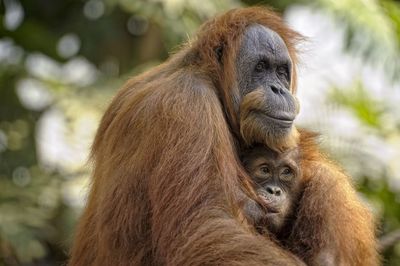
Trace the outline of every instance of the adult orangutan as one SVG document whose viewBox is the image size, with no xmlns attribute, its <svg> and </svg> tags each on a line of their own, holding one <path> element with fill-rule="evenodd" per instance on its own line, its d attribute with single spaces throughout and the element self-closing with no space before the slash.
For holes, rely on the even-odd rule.
<svg viewBox="0 0 400 266">
<path fill-rule="evenodd" d="M 241 148 L 254 143 L 264 143 L 276 149 L 284 149 L 297 143 L 298 135 L 292 123 L 299 109 L 293 94 L 295 87 L 296 42 L 302 37 L 287 27 L 277 15 L 266 9 L 258 7 L 232 10 L 204 24 L 195 39 L 165 63 L 128 81 L 115 97 L 102 119 L 92 150 L 94 165 L 93 182 L 86 207 L 77 230 L 70 265 L 305 265 L 301 260 L 269 239 L 258 234 L 242 221 L 243 214 L 240 203 L 250 198 L 259 201 L 250 181 L 239 160 L 238 153 Z M 323 218 L 331 222 L 336 216 L 357 217 L 340 226 L 356 227 L 352 232 L 347 228 L 339 229 L 348 234 L 336 233 L 337 227 L 319 229 L 328 234 L 326 240 L 340 243 L 350 239 L 345 255 L 349 251 L 374 259 L 373 228 L 367 211 L 360 205 L 346 179 L 339 189 L 329 190 L 331 179 L 343 179 L 341 173 L 333 166 L 318 160 L 305 166 L 309 172 L 327 171 L 328 179 L 319 179 L 313 187 L 315 195 L 325 194 L 331 208 Z M 314 211 L 314 204 L 325 204 L 325 198 L 316 203 L 311 196 L 309 204 Z M 366 215 L 359 220 L 359 214 Z"/>
<path fill-rule="evenodd" d="M 324 169 L 321 163 L 326 159 L 320 157 L 315 140 L 315 134 L 301 130 L 301 137 L 300 146 L 288 149 L 282 152 L 274 151 L 263 145 L 258 145 L 242 151 L 241 158 L 244 165 L 256 187 L 256 192 L 260 196 L 263 206 L 249 199 L 244 206 L 245 215 L 259 232 L 273 238 L 284 248 L 292 251 L 305 261 L 307 265 L 316 266 L 355 265 L 378 265 L 375 253 L 370 254 L 362 252 L 369 245 L 374 246 L 374 238 L 367 239 L 365 235 L 355 238 L 340 234 L 348 234 L 350 229 L 358 231 L 357 227 L 346 228 L 347 224 L 357 225 L 358 222 L 348 222 L 352 220 L 373 223 L 368 211 L 350 212 L 343 212 L 344 216 L 337 216 L 332 213 L 332 209 L 345 207 L 347 202 L 351 202 L 353 196 L 344 199 L 326 198 L 329 194 L 346 195 L 342 189 L 352 190 L 344 175 L 329 176 L 329 172 L 307 172 L 304 176 L 300 169 L 309 167 L 311 163 L 317 163 L 320 170 Z M 324 186 L 331 191 L 326 194 L 320 189 Z M 324 185 L 320 183 L 323 178 Z M 365 242 L 359 243 L 363 238 Z"/>
</svg>

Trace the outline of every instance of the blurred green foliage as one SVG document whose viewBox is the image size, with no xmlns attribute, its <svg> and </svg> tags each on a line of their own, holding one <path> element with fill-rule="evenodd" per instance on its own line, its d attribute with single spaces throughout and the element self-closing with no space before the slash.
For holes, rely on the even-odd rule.
<svg viewBox="0 0 400 266">
<path fill-rule="evenodd" d="M 130 76 L 162 61 L 195 31 L 201 22 L 220 12 L 239 6 L 260 4 L 260 1 L 240 0 L 219 1 L 127 0 L 52 1 L 48 0 L 0 0 L 0 265 L 59 265 L 66 261 L 74 227 L 82 205 L 82 197 L 90 172 L 83 162 L 95 129 L 91 124 L 96 125 L 105 107 L 117 88 Z M 336 1 L 261 1 L 283 12 L 295 4 L 307 5 L 330 12 L 347 28 L 349 52 L 362 55 L 366 62 L 384 64 L 388 78 L 396 80 L 400 69 L 400 3 L 396 1 L 364 1 L 360 0 Z M 334 88 L 330 99 L 343 108 L 353 112 L 362 124 L 374 131 L 383 139 L 400 139 L 398 115 L 389 128 L 384 114 L 388 110 L 384 102 L 374 99 L 360 82 L 345 90 Z M 367 171 L 358 178 L 358 188 L 377 210 L 382 233 L 386 234 L 400 227 L 400 199 L 396 190 L 391 186 L 389 174 L 380 176 L 370 176 Z M 384 251 L 386 265 L 400 265 L 400 245 L 396 244 Z M 64 143 L 73 143 L 74 150 L 60 149 L 54 139 L 62 134 Z M 49 118 L 60 119 L 66 126 L 57 125 L 46 130 Z M 346 160 L 338 154 L 332 149 L 333 156 L 340 160 Z"/>
<path fill-rule="evenodd" d="M 382 119 L 381 117 L 384 112 L 383 104 L 372 98 L 368 93 L 364 87 L 360 82 L 356 82 L 356 84 L 354 84 L 349 88 L 345 90 L 341 89 L 334 89 L 332 92 L 332 100 L 338 103 L 352 111 L 357 117 L 360 121 L 371 127 L 381 130 L 382 124 L 381 126 Z"/>
</svg>

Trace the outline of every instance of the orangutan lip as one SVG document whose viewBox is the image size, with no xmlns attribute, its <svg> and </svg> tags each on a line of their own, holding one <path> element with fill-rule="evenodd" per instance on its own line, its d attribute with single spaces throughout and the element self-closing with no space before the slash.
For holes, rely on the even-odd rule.
<svg viewBox="0 0 400 266">
<path fill-rule="evenodd" d="M 263 114 L 266 120 L 271 122 L 282 128 L 286 128 L 288 129 L 292 127 L 294 119 L 282 118 L 273 117 L 265 114 Z"/>
<path fill-rule="evenodd" d="M 279 213 L 279 208 L 276 208 L 273 203 L 274 202 L 269 201 L 267 195 L 266 197 L 263 193 L 259 194 L 263 202 L 263 205 L 267 212 L 267 214 L 275 214 Z"/>
<path fill-rule="evenodd" d="M 273 117 L 268 115 L 264 115 L 268 118 L 272 120 L 276 121 L 280 123 L 291 124 L 293 123 L 294 119 L 283 118 Z"/>
<path fill-rule="evenodd" d="M 266 114 L 264 115 L 272 119 L 281 121 L 283 122 L 292 123 L 296 117 L 297 116 L 286 112 L 283 112 L 276 116 L 272 116 L 268 114 Z"/>
<path fill-rule="evenodd" d="M 276 214 L 280 212 L 276 209 L 272 207 L 267 206 L 266 208 L 268 212 L 267 214 Z"/>
<path fill-rule="evenodd" d="M 267 118 L 267 119 L 275 121 L 279 123 L 290 124 L 290 126 L 293 122 L 295 118 L 295 116 L 288 114 L 283 114 L 280 116 L 272 116 L 268 114 L 267 115 L 264 111 L 256 110 L 255 111 L 256 113 L 261 115 Z"/>
</svg>

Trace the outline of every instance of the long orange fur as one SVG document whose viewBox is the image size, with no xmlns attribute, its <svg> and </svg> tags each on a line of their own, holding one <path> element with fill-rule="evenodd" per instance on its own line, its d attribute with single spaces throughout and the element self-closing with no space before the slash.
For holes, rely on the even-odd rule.
<svg viewBox="0 0 400 266">
<path fill-rule="evenodd" d="M 265 8 L 256 7 L 232 10 L 205 23 L 194 40 L 163 64 L 129 80 L 117 94 L 103 116 L 93 145 L 92 156 L 94 164 L 93 181 L 87 204 L 79 223 L 71 253 L 70 265 L 304 265 L 299 259 L 267 238 L 257 235 L 241 219 L 240 202 L 245 197 L 256 197 L 249 178 L 243 169 L 237 155 L 241 140 L 238 110 L 239 91 L 236 83 L 234 62 L 241 36 L 248 25 L 255 23 L 262 24 L 278 33 L 287 45 L 292 61 L 296 62 L 295 44 L 302 37 L 288 28 L 276 14 Z M 354 192 L 351 187 L 339 185 L 334 197 L 342 198 L 337 202 L 347 207 L 332 205 L 342 217 L 352 217 L 350 211 L 362 209 L 353 197 Z M 330 179 L 343 179 L 340 171 L 326 161 L 305 165 L 312 172 L 322 169 L 330 174 Z M 350 220 L 348 226 L 357 225 L 367 241 L 371 231 L 370 224 Z M 221 65 L 215 55 L 215 48 L 222 45 L 224 54 Z M 325 191 L 324 179 L 320 179 L 322 184 L 316 185 L 316 192 Z M 328 226 L 332 226 L 330 222 L 334 217 L 326 217 Z M 340 238 L 347 239 L 349 235 L 339 234 Z M 333 209 L 325 213 L 332 215 Z M 295 91 L 295 81 L 291 90 Z M 353 247 L 349 250 L 361 251 Z M 338 228 L 332 227 L 330 233 Z"/>
</svg>

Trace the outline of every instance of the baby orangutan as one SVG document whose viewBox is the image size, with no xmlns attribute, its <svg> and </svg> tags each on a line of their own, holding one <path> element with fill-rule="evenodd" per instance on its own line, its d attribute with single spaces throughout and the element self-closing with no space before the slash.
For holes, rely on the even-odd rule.
<svg viewBox="0 0 400 266">
<path fill-rule="evenodd" d="M 298 207 L 302 198 L 305 187 L 301 171 L 300 158 L 300 152 L 298 147 L 281 152 L 274 151 L 264 146 L 257 146 L 244 152 L 242 159 L 245 168 L 248 172 L 256 187 L 256 191 L 260 199 L 259 203 L 250 200 L 245 203 L 244 210 L 246 217 L 255 227 L 258 232 L 262 234 L 271 236 L 283 247 L 289 250 L 293 250 L 292 243 L 292 236 L 298 234 L 294 231 L 296 222 L 304 223 L 301 221 L 297 221 L 298 217 L 297 212 Z M 306 260 L 308 265 L 317 266 L 325 266 L 344 265 L 335 260 L 334 249 L 321 249 L 323 250 L 311 252 L 311 256 Z M 298 255 L 304 253 L 301 249 Z"/>
<path fill-rule="evenodd" d="M 277 239 L 282 234 L 281 230 L 289 224 L 292 219 L 302 188 L 301 181 L 301 173 L 299 163 L 299 152 L 297 148 L 292 149 L 279 153 L 263 146 L 258 146 L 245 152 L 242 158 L 245 169 L 247 170 L 256 187 L 256 191 L 260 198 L 261 202 L 264 206 L 259 206 L 259 204 L 253 201 L 248 201 L 245 205 L 245 213 L 247 217 L 260 233 L 272 233 Z M 266 228 L 269 232 L 264 232 Z"/>
</svg>

